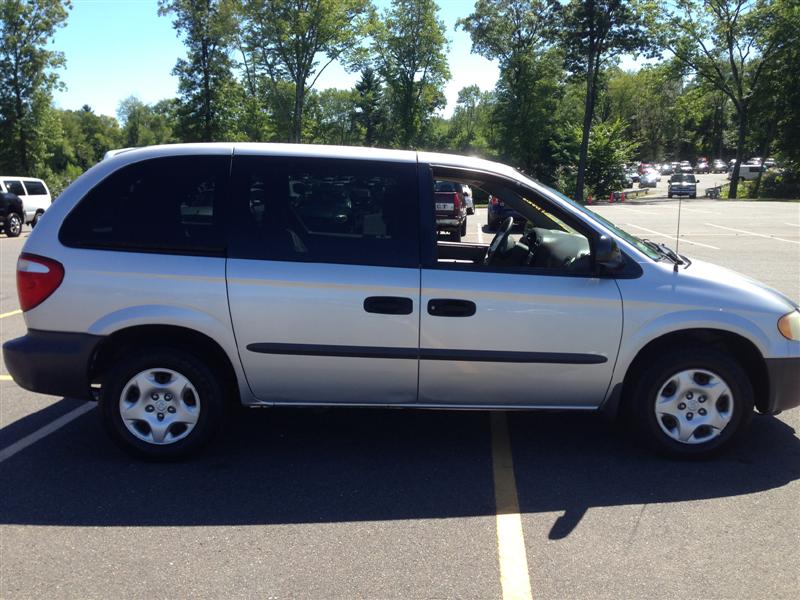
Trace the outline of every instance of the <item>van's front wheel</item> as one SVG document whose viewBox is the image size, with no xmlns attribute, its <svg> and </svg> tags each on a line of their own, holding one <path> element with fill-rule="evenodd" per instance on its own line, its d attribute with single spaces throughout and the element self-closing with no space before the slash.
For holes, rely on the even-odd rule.
<svg viewBox="0 0 800 600">
<path fill-rule="evenodd" d="M 103 386 L 101 414 L 105 426 L 112 438 L 126 450 L 142 457 L 153 459 L 171 459 L 191 453 L 207 442 L 219 428 L 224 414 L 224 392 L 219 380 L 205 363 L 195 356 L 178 349 L 156 348 L 141 348 L 133 351 L 135 356 L 124 358 L 109 371 Z"/>
<path fill-rule="evenodd" d="M 636 429 L 647 444 L 660 453 L 674 457 L 703 458 L 713 455 L 734 440 L 751 420 L 754 402 L 752 386 L 742 367 L 728 355 L 712 349 L 702 349 L 692 351 L 670 352 L 656 359 L 637 376 L 630 406 Z"/>
</svg>

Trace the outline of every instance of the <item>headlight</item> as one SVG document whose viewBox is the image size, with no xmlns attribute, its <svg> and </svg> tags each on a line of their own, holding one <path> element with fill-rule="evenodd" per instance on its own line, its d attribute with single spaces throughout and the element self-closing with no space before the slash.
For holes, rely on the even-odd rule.
<svg viewBox="0 0 800 600">
<path fill-rule="evenodd" d="M 800 310 L 796 310 L 783 316 L 778 321 L 778 329 L 785 338 L 795 341 L 800 341 Z"/>
</svg>

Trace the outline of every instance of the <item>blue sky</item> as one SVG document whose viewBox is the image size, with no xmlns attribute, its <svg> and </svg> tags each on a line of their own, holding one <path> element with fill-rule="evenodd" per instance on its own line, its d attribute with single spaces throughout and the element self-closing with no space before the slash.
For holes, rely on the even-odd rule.
<svg viewBox="0 0 800 600">
<path fill-rule="evenodd" d="M 76 109 L 87 103 L 98 113 L 115 116 L 119 101 L 133 94 L 148 103 L 177 95 L 177 79 L 170 74 L 177 59 L 184 55 L 184 48 L 172 27 L 171 19 L 157 16 L 157 0 L 73 0 L 73 7 L 65 27 L 58 31 L 54 40 L 54 48 L 64 53 L 68 64 L 59 73 L 67 89 L 55 93 L 55 103 L 59 108 Z M 454 30 L 456 20 L 471 13 L 474 4 L 473 0 L 439 0 L 440 16 L 445 23 L 450 44 L 448 57 L 452 77 L 445 89 L 448 105 L 445 116 L 452 112 L 459 89 L 475 83 L 485 90 L 493 89 L 498 75 L 497 65 L 470 52 L 471 44 L 467 33 Z M 346 73 L 337 63 L 327 68 L 316 84 L 317 90 L 329 87 L 350 88 L 356 81 L 359 75 Z M 389 4 L 389 0 L 376 0 L 380 9 Z"/>
</svg>

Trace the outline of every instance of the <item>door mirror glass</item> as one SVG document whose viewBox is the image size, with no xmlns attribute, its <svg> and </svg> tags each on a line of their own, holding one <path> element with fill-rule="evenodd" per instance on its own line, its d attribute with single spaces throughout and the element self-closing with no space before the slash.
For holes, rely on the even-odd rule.
<svg viewBox="0 0 800 600">
<path fill-rule="evenodd" d="M 595 264 L 611 271 L 619 269 L 623 265 L 622 255 L 615 240 L 605 235 L 601 235 L 595 243 Z"/>
</svg>

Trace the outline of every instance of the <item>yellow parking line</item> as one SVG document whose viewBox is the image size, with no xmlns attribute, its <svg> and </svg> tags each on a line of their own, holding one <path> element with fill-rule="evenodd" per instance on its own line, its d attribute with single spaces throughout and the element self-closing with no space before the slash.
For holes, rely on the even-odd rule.
<svg viewBox="0 0 800 600">
<path fill-rule="evenodd" d="M 19 309 L 0 314 L 0 319 L 17 315 L 22 313 L 23 312 Z"/>
<path fill-rule="evenodd" d="M 0 374 L 0 381 L 13 381 L 12 377 L 10 375 L 4 374 Z"/>
<path fill-rule="evenodd" d="M 492 412 L 491 417 L 492 451 L 496 515 L 497 538 L 502 594 L 503 600 L 531 600 L 532 596 L 526 552 L 520 514 L 506 414 L 502 412 Z"/>
</svg>

